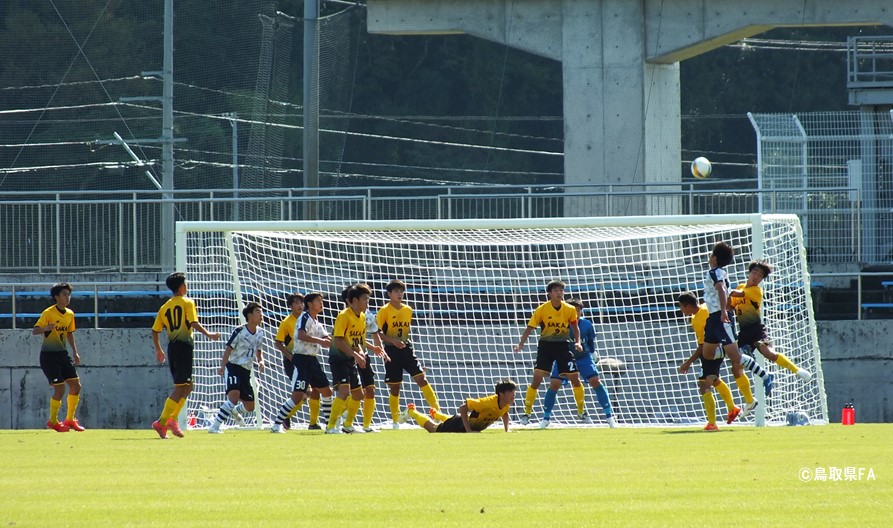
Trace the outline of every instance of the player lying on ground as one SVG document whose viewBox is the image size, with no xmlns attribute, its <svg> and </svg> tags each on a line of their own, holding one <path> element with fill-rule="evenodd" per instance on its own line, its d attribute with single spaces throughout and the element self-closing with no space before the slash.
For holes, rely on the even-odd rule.
<svg viewBox="0 0 893 528">
<path fill-rule="evenodd" d="M 480 399 L 468 398 L 459 408 L 457 414 L 450 417 L 431 408 L 431 418 L 417 411 L 414 404 L 409 404 L 405 410 L 399 415 L 398 422 L 405 423 L 410 416 L 421 426 L 431 433 L 463 433 L 480 432 L 499 419 L 503 421 L 504 429 L 507 433 L 509 429 L 509 410 L 514 401 L 518 385 L 512 380 L 505 378 L 496 383 L 494 394 Z"/>
</svg>

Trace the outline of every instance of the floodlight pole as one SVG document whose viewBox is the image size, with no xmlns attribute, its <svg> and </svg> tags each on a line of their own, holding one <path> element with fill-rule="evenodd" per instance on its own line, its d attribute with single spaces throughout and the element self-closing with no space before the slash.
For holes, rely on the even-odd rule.
<svg viewBox="0 0 893 528">
<path fill-rule="evenodd" d="M 226 114 L 230 121 L 232 128 L 232 180 L 233 198 L 232 221 L 239 221 L 239 213 L 240 205 L 238 201 L 239 193 L 238 149 L 238 124 L 236 111 Z"/>
<path fill-rule="evenodd" d="M 164 271 L 174 271 L 175 263 L 175 233 L 173 196 L 174 182 L 173 147 L 174 143 L 173 122 L 173 0 L 165 0 L 164 8 L 163 41 L 163 58 L 162 79 L 163 83 L 162 108 L 163 115 L 162 126 L 162 185 L 163 189 L 161 209 L 160 242 L 161 266 Z"/>
<path fill-rule="evenodd" d="M 318 28 L 319 10 L 319 0 L 304 0 L 304 9 L 303 103 L 303 168 L 305 193 L 307 197 L 318 196 L 319 178 L 319 49 Z M 318 202 L 314 200 L 306 203 L 303 216 L 305 220 L 315 220 L 318 216 Z"/>
</svg>

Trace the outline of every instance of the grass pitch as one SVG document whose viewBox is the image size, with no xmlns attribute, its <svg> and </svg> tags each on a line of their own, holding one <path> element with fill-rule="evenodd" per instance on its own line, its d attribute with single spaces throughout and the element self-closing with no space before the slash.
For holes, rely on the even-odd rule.
<svg viewBox="0 0 893 528">
<path fill-rule="evenodd" d="M 380 434 L 327 436 L 305 431 L 277 435 L 264 431 L 231 431 L 219 436 L 191 430 L 184 439 L 159 440 L 152 430 L 98 430 L 62 434 L 47 430 L 0 431 L 0 527 L 106 526 L 110 527 L 407 526 L 769 526 L 890 526 L 893 521 L 893 424 L 860 424 L 851 427 L 827 426 L 761 428 L 727 427 L 713 434 L 690 428 L 521 430 L 506 434 L 496 427 L 481 434 L 428 434 L 421 430 L 384 431 Z M 823 470 L 829 480 L 816 480 Z M 830 480 L 840 468 L 840 480 Z"/>
</svg>

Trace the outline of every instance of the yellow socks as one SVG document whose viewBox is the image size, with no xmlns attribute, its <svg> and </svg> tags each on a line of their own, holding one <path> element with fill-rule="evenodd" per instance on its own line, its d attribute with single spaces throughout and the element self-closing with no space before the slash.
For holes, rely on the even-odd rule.
<svg viewBox="0 0 893 528">
<path fill-rule="evenodd" d="M 327 430 L 333 429 L 336 425 L 341 414 L 346 410 L 348 405 L 346 400 L 336 397 L 332 405 L 332 409 L 328 419 Z"/>
<path fill-rule="evenodd" d="M 418 411 L 414 408 L 407 410 L 408 415 L 414 419 L 420 426 L 424 427 L 425 424 L 430 421 L 428 417 Z"/>
<path fill-rule="evenodd" d="M 321 404 L 319 399 L 310 399 L 309 406 L 310 409 L 309 424 L 313 425 L 317 424 L 319 417 Z M 289 414 L 288 418 L 290 419 L 293 414 L 297 411 L 299 407 L 297 405 Z"/>
<path fill-rule="evenodd" d="M 537 389 L 529 386 L 526 390 L 525 399 L 525 414 L 529 415 L 532 414 L 533 405 L 536 399 L 537 395 Z"/>
<path fill-rule="evenodd" d="M 439 411 L 440 409 L 437 397 L 430 383 L 420 388 L 423 395 L 430 408 L 434 409 Z"/>
<path fill-rule="evenodd" d="M 371 426 L 375 408 L 375 398 L 365 398 L 363 401 L 363 428 L 368 430 Z"/>
<path fill-rule="evenodd" d="M 746 403 L 750 404 L 754 401 L 749 380 L 745 373 L 740 376 L 735 378 L 736 385 L 744 398 Z"/>
<path fill-rule="evenodd" d="M 173 420 L 178 420 L 180 412 L 186 404 L 187 403 L 187 399 L 188 398 L 184 397 L 177 402 L 177 406 L 174 411 L 174 412 L 170 418 L 175 419 Z"/>
<path fill-rule="evenodd" d="M 574 397 L 577 407 L 577 414 L 582 415 L 585 410 L 585 391 L 584 386 L 581 384 L 577 386 L 573 386 L 573 391 Z"/>
<path fill-rule="evenodd" d="M 712 392 L 708 391 L 701 396 L 704 402 L 705 410 L 708 423 L 715 425 L 716 423 L 716 403 Z"/>
<path fill-rule="evenodd" d="M 67 411 L 66 420 L 73 420 L 75 417 L 75 413 L 80 399 L 79 395 L 69 395 L 67 399 Z"/>
<path fill-rule="evenodd" d="M 393 423 L 397 424 L 400 411 L 400 398 L 398 394 L 397 396 L 390 394 L 388 399 L 390 411 Z"/>
<path fill-rule="evenodd" d="M 717 384 L 713 386 L 720 395 L 725 403 L 726 407 L 730 411 L 735 407 L 733 398 L 729 387 L 723 380 L 718 380 Z"/>
<path fill-rule="evenodd" d="M 358 413 L 360 408 L 361 400 L 357 400 L 352 397 L 347 400 L 347 415 L 344 423 L 345 427 L 352 427 L 355 419 Z"/>
<path fill-rule="evenodd" d="M 177 409 L 179 404 L 175 401 L 168 397 L 165 401 L 164 407 L 158 420 L 159 423 L 163 425 L 173 416 Z"/>
<path fill-rule="evenodd" d="M 62 404 L 62 400 L 56 400 L 51 398 L 50 402 L 50 406 L 49 423 L 58 423 L 58 414 Z"/>
<path fill-rule="evenodd" d="M 777 357 L 775 363 L 779 366 L 788 370 L 795 373 L 799 370 L 791 361 L 782 354 L 777 354 Z"/>
</svg>

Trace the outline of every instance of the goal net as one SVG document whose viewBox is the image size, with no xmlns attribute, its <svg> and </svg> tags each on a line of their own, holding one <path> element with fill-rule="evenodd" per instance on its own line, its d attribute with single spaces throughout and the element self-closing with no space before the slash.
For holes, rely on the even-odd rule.
<svg viewBox="0 0 893 528">
<path fill-rule="evenodd" d="M 266 347 L 267 370 L 257 374 L 259 410 L 268 423 L 290 390 L 272 341 L 280 322 L 288 313 L 285 297 L 293 292 L 323 292 L 327 306 L 320 320 L 330 329 L 343 304 L 339 294 L 346 285 L 365 281 L 374 291 L 369 307 L 376 311 L 387 301 L 383 286 L 396 277 L 407 284 L 405 302 L 413 308 L 412 342 L 445 412 L 454 413 L 466 397 L 487 396 L 501 377 L 513 378 L 521 386 L 512 413 L 513 423 L 523 411 L 524 392 L 530 381 L 537 347 L 535 330 L 522 353 L 512 351 L 536 306 L 546 301 L 545 285 L 556 278 L 567 283 L 565 298 L 580 298 L 596 332 L 596 358 L 619 425 L 695 425 L 704 423 L 703 404 L 697 390 L 698 363 L 687 375 L 676 370 L 697 346 L 689 321 L 677 308 L 676 297 L 686 290 L 702 296 L 709 254 L 715 241 L 730 242 L 737 256 L 728 268 L 733 286 L 746 281 L 747 263 L 754 258 L 768 259 L 776 270 L 764 281 L 764 319 L 776 350 L 815 375 L 809 383 L 765 360 L 757 359 L 776 378 L 771 397 L 765 398 L 759 379 L 751 382 L 762 411 L 744 421 L 784 424 L 788 413 L 805 413 L 813 423 L 828 423 L 817 337 L 799 221 L 794 215 L 719 215 L 697 216 L 507 220 L 272 222 L 180 222 L 177 229 L 177 267 L 187 273 L 190 295 L 196 301 L 202 324 L 226 337 L 243 322 L 240 309 L 248 302 L 257 301 L 265 308 L 265 327 L 271 336 Z M 225 344 L 196 337 L 195 386 L 187 409 L 200 417 L 203 406 L 215 410 L 224 398 L 224 381 L 216 373 Z M 576 426 L 576 409 L 570 387 L 560 389 L 551 423 Z M 390 423 L 383 363 L 374 357 L 377 403 L 374 423 Z M 405 375 L 400 403 L 425 403 L 415 383 Z M 586 406 L 596 425 L 606 423 L 593 391 L 587 386 Z M 540 389 L 533 413 L 540 418 L 548 379 Z M 742 405 L 727 363 L 720 372 Z M 306 421 L 307 406 L 296 417 Z M 328 374 L 327 356 L 320 358 Z"/>
</svg>

